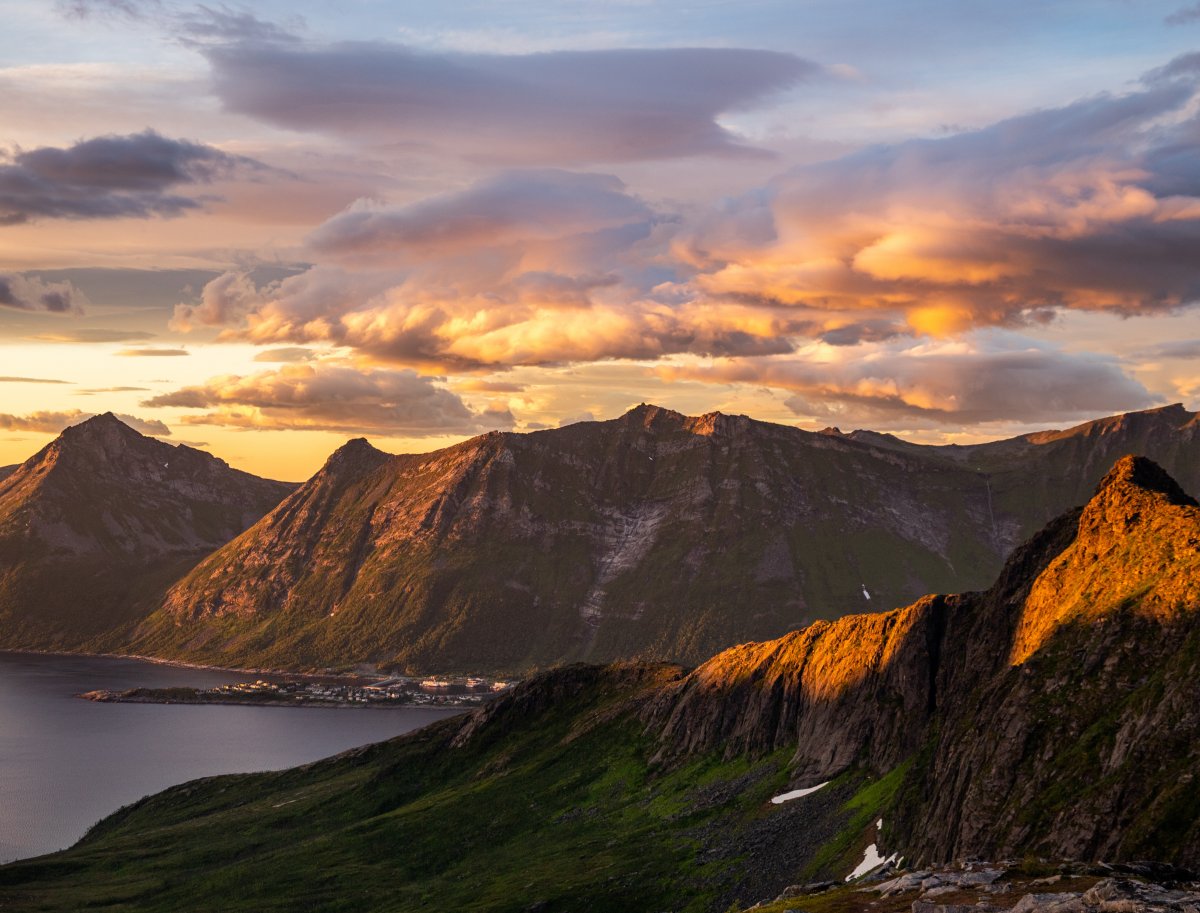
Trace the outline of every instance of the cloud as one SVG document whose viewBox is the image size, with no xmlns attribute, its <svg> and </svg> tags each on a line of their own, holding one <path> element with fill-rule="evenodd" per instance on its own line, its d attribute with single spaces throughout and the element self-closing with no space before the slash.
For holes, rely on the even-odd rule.
<svg viewBox="0 0 1200 913">
<path fill-rule="evenodd" d="M 460 191 L 401 207 L 358 207 L 334 217 L 313 234 L 311 247 L 322 263 L 303 273 L 257 287 L 246 272 L 229 272 L 207 284 L 198 303 L 178 305 L 172 326 L 183 331 L 197 325 L 227 326 L 224 337 L 264 344 L 319 344 L 351 347 L 376 361 L 429 368 L 461 370 L 621 358 L 653 359 L 674 353 L 757 354 L 789 351 L 786 335 L 799 329 L 790 315 L 746 314 L 733 304 L 717 306 L 655 295 L 654 288 L 677 278 L 673 265 L 662 258 L 677 220 L 673 214 L 656 212 L 612 176 L 543 169 L 503 173 Z"/>
<path fill-rule="evenodd" d="M 385 434 L 413 437 L 476 433 L 513 427 L 514 418 L 505 408 L 473 411 L 459 396 L 412 371 L 362 370 L 340 364 L 289 365 L 280 369 L 247 376 L 230 375 L 212 378 L 205 385 L 187 387 L 146 400 L 144 406 L 216 410 L 202 415 L 184 417 L 186 424 L 207 424 L 252 429 L 283 429 Z"/>
<path fill-rule="evenodd" d="M 1200 264 L 1193 254 L 1200 241 L 1200 166 L 1194 152 L 1200 129 L 1191 108 L 1197 98 L 1195 78 L 1155 79 L 1127 95 L 1099 95 L 1062 107 L 1019 116 L 977 131 L 862 150 L 837 160 L 794 169 L 763 189 L 728 202 L 681 231 L 674 242 L 676 255 L 695 268 L 697 293 L 842 315 L 850 322 L 899 318 L 913 333 L 952 334 L 980 325 L 1013 325 L 1046 319 L 1058 309 L 1105 310 L 1125 314 L 1168 311 L 1200 301 Z M 1166 68 L 1182 74 L 1188 70 L 1180 60 Z"/>
<path fill-rule="evenodd" d="M 863 422 L 956 425 L 1017 419 L 1057 421 L 1146 406 L 1155 398 L 1114 360 L 1060 352 L 1000 331 L 1049 322 L 1068 310 L 1155 315 L 1200 303 L 1200 167 L 1194 154 L 1200 132 L 1196 110 L 1200 65 L 1179 57 L 1123 95 L 1097 95 L 1062 107 L 1029 113 L 977 130 L 867 149 L 784 173 L 765 186 L 700 210 L 677 211 L 635 195 L 612 175 L 541 168 L 506 170 L 457 191 L 401 206 L 363 202 L 331 218 L 308 238 L 309 270 L 260 284 L 242 271 L 224 274 L 176 311 L 176 326 L 217 325 L 223 339 L 275 346 L 349 348 L 360 361 L 451 373 L 490 373 L 509 368 L 619 360 L 660 361 L 694 379 L 757 384 L 788 391 L 793 407 L 812 415 L 861 414 Z M 690 364 L 696 355 L 717 359 L 707 370 Z"/>
<path fill-rule="evenodd" d="M 1169 341 L 1139 350 L 1136 354 L 1138 358 L 1149 359 L 1200 359 L 1200 339 L 1193 338 Z"/>
<path fill-rule="evenodd" d="M 1168 25 L 1177 26 L 1200 22 L 1200 3 L 1196 3 L 1189 6 L 1183 7 L 1166 16 L 1164 22 Z"/>
<path fill-rule="evenodd" d="M 96 413 L 83 412 L 79 410 L 60 411 L 40 411 L 25 415 L 0 414 L 0 429 L 15 431 L 29 431 L 43 433 L 58 433 L 66 428 L 80 423 L 94 417 Z M 154 436 L 169 436 L 171 432 L 168 426 L 159 420 L 145 419 L 135 416 L 117 413 L 117 417 L 123 422 L 143 434 Z"/>
<path fill-rule="evenodd" d="M 147 392 L 150 388 L 135 386 L 113 386 L 111 387 L 95 388 L 83 389 L 75 391 L 76 395 L 92 395 L 109 393 L 130 392 Z"/>
<path fill-rule="evenodd" d="M 213 7 L 199 4 L 192 10 L 174 15 L 166 24 L 182 38 L 185 44 L 198 45 L 240 43 L 258 43 L 265 44 L 298 42 L 295 32 L 304 28 L 305 23 L 302 17 L 292 17 L 286 26 L 258 18 L 251 13 L 224 5 Z"/>
<path fill-rule="evenodd" d="M 36 378 L 13 376 L 4 376 L 0 378 L 0 383 L 23 383 L 46 384 L 67 384 L 71 382 L 56 379 Z"/>
<path fill-rule="evenodd" d="M 404 207 L 384 207 L 367 203 L 358 205 L 324 223 L 310 238 L 310 246 L 318 255 L 328 258 L 358 260 L 377 258 L 394 264 L 396 258 L 413 259 L 475 250 L 483 244 L 491 247 L 549 241 L 605 229 L 650 222 L 654 215 L 645 203 L 628 194 L 622 182 L 611 175 L 575 173 L 553 169 L 510 171 L 480 181 L 464 191 L 445 194 Z"/>
<path fill-rule="evenodd" d="M 141 20 L 149 15 L 161 13 L 163 9 L 161 0 L 56 0 L 55 7 L 59 14 L 71 19 L 85 20 L 98 19 Z"/>
<path fill-rule="evenodd" d="M 256 362 L 279 363 L 295 363 L 311 361 L 315 358 L 315 352 L 311 349 L 303 347 L 282 347 L 258 352 L 252 360 Z"/>
<path fill-rule="evenodd" d="M 754 385 L 792 393 L 785 403 L 798 415 L 880 428 L 956 427 L 999 421 L 1043 422 L 1066 421 L 1150 407 L 1160 401 L 1141 384 L 1125 374 L 1117 360 L 1099 355 L 1071 353 L 1006 331 L 985 330 L 959 340 L 919 341 L 908 339 L 850 349 L 814 343 L 791 356 L 719 362 L 708 366 L 665 367 L 658 371 L 665 379 Z"/>
<path fill-rule="evenodd" d="M 191 354 L 185 349 L 178 348 L 127 348 L 114 353 L 118 356 L 125 357 L 172 357 L 187 356 Z"/>
<path fill-rule="evenodd" d="M 153 338 L 155 334 L 142 331 L 98 328 L 80 328 L 59 330 L 52 332 L 36 334 L 27 338 L 47 342 L 92 343 L 136 342 Z"/>
<path fill-rule="evenodd" d="M 93 219 L 171 217 L 203 208 L 212 196 L 179 194 L 176 188 L 203 185 L 266 168 L 259 163 L 200 143 L 170 139 L 149 130 L 137 134 L 104 136 L 81 141 L 67 148 L 49 147 L 15 151 L 0 163 L 0 225 L 15 225 L 41 218 L 87 220 Z"/>
<path fill-rule="evenodd" d="M 45 282 L 34 276 L 0 273 L 0 308 L 55 314 L 82 314 L 88 302 L 86 297 L 69 281 Z"/>
<path fill-rule="evenodd" d="M 219 326 L 235 322 L 246 314 L 258 300 L 258 290 L 248 273 L 231 271 L 223 274 L 205 284 L 202 290 L 200 303 L 194 305 L 182 304 L 176 307 L 170 325 L 172 329 L 186 332 L 198 325 Z"/>
<path fill-rule="evenodd" d="M 384 42 L 350 42 L 319 46 L 256 40 L 243 40 L 206 48 L 216 91 L 226 109 L 279 127 L 325 133 L 372 143 L 389 143 L 512 164 L 573 164 L 670 158 L 695 155 L 747 155 L 755 152 L 717 122 L 718 115 L 751 107 L 768 97 L 822 71 L 820 67 L 787 53 L 721 48 L 573 51 L 517 55 L 426 52 Z"/>
</svg>

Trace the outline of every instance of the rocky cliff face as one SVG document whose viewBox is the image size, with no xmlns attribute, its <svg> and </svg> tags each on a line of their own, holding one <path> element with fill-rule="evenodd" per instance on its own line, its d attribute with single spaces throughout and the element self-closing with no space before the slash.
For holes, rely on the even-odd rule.
<svg viewBox="0 0 1200 913">
<path fill-rule="evenodd" d="M 60 648 L 80 646 L 149 610 L 169 584 L 204 555 L 247 528 L 277 503 L 293 487 L 237 471 L 212 456 L 183 445 L 174 446 L 143 436 L 106 413 L 72 428 L 0 481 L 0 614 L 5 648 Z"/>
<path fill-rule="evenodd" d="M 433 454 L 392 457 L 356 440 L 337 452 L 320 473 L 253 529 L 209 558 L 170 592 L 162 611 L 140 631 L 135 649 L 214 663 L 309 667 L 368 661 L 419 671 L 520 670 L 564 661 L 648 658 L 695 662 L 734 642 L 774 637 L 820 618 L 905 604 L 921 594 L 983 587 L 1012 548 L 1046 519 L 1087 498 L 1077 485 L 1054 481 L 1073 467 L 1090 483 L 1117 458 L 1112 448 L 1132 443 L 1199 467 L 1195 416 L 1180 409 L 1155 410 L 1040 438 L 974 448 L 926 448 L 871 436 L 807 432 L 717 413 L 694 418 L 644 405 L 614 421 L 585 423 L 533 434 L 489 434 Z"/>
<path fill-rule="evenodd" d="M 792 779 L 802 787 L 832 778 L 859 764 L 883 775 L 907 759 L 912 766 L 881 841 L 911 859 L 997 858 L 1034 853 L 1059 858 L 1155 858 L 1192 865 L 1200 864 L 1200 786 L 1194 779 L 1200 748 L 1200 508 L 1155 463 L 1126 456 L 1111 470 L 1086 506 L 1061 518 L 1015 554 L 996 584 L 986 592 L 926 599 L 902 610 L 822 624 L 767 644 L 749 644 L 723 652 L 659 694 L 643 715 L 660 739 L 660 762 L 710 751 L 756 754 L 795 745 Z"/>
</svg>

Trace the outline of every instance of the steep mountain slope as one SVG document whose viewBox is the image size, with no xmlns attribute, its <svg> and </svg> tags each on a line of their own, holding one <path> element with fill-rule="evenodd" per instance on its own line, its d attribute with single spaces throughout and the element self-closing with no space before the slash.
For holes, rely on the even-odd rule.
<svg viewBox="0 0 1200 913">
<path fill-rule="evenodd" d="M 314 667 L 370 661 L 420 672 L 522 670 L 563 661 L 641 658 L 695 662 L 732 643 L 773 637 L 819 618 L 903 604 L 926 592 L 979 588 L 996 575 L 1008 551 L 1052 516 L 1082 501 L 1125 446 L 1165 455 L 1200 487 L 1200 423 L 1180 407 L 1124 416 L 1061 433 L 970 448 L 930 448 L 828 432 L 819 434 L 717 413 L 691 417 L 645 405 L 614 421 L 585 423 L 533 434 L 490 434 L 426 456 L 386 456 L 359 439 L 344 446 L 313 479 L 253 529 L 203 562 L 171 591 L 161 612 L 139 632 L 133 650 L 220 664 Z"/>
<path fill-rule="evenodd" d="M 219 663 L 314 666 L 367 660 L 422 671 L 520 669 L 568 660 L 638 657 L 696 660 L 747 637 L 768 637 L 850 607 L 893 604 L 998 565 L 1009 542 L 988 513 L 986 488 L 974 472 L 792 428 L 718 414 L 690 418 L 655 407 L 639 407 L 620 419 L 522 435 L 493 433 L 426 456 L 385 456 L 360 439 L 337 452 L 319 474 L 251 530 L 209 558 L 169 593 L 164 609 L 133 645 L 139 651 Z"/>
<path fill-rule="evenodd" d="M 850 873 L 868 843 L 919 861 L 1024 854 L 1088 860 L 1154 858 L 1195 868 L 1200 862 L 1200 793 L 1194 777 L 1200 734 L 1200 507 L 1153 463 L 1121 459 L 1086 506 L 1061 517 L 1015 553 L 987 592 L 924 599 L 907 609 L 822 623 L 771 643 L 742 645 L 687 673 L 666 665 L 571 666 L 540 675 L 474 714 L 292 772 L 198 780 L 143 801 L 107 819 L 70 851 L 0 868 L 0 902 L 13 909 L 151 911 L 216 905 L 227 910 L 663 910 L 718 910 L 775 896 L 787 884 Z M 876 895 L 849 895 L 833 910 L 877 910 Z M 790 786 L 819 787 L 782 805 L 767 800 Z"/>
<path fill-rule="evenodd" d="M 12 465 L 10 466 L 4 466 L 0 467 L 0 481 L 10 475 L 18 469 L 20 465 Z"/>
<path fill-rule="evenodd" d="M 1031 534 L 1068 507 L 1082 503 L 1119 457 L 1130 453 L 1145 456 L 1162 466 L 1186 491 L 1200 496 L 1200 413 L 1189 412 L 1180 403 L 1165 407 L 1107 417 L 1059 431 L 1044 431 L 984 444 L 935 446 L 913 444 L 888 435 L 865 431 L 851 432 L 849 438 L 916 456 L 936 457 L 977 470 L 987 478 L 996 514 L 1021 518 L 1021 538 Z"/>
<path fill-rule="evenodd" d="M 222 461 L 184 445 L 173 446 L 141 435 L 107 413 L 65 430 L 60 437 L 0 481 L 0 647 L 46 649 L 79 647 L 145 613 L 160 600 L 165 589 L 205 554 L 240 533 L 278 503 L 293 487 L 232 469 Z"/>
</svg>

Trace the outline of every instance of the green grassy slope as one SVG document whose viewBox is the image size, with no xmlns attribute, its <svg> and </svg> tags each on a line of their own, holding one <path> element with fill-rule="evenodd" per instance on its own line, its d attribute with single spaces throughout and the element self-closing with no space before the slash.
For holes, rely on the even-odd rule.
<svg viewBox="0 0 1200 913">
<path fill-rule="evenodd" d="M 670 769 L 653 769 L 647 761 L 653 747 L 631 713 L 647 689 L 678 674 L 671 668 L 572 667 L 548 675 L 556 682 L 553 704 L 540 712 L 492 720 L 462 745 L 451 745 L 462 719 L 447 720 L 405 737 L 290 772 L 202 780 L 167 791 L 104 820 L 74 850 L 0 868 L 0 908 L 6 910 L 221 911 L 416 911 L 420 910 L 525 911 L 711 910 L 757 900 L 809 875 L 844 871 L 858 860 L 864 829 L 881 813 L 895 787 L 853 771 L 813 796 L 777 807 L 767 800 L 786 785 L 786 753 L 727 761 L 702 756 Z"/>
</svg>

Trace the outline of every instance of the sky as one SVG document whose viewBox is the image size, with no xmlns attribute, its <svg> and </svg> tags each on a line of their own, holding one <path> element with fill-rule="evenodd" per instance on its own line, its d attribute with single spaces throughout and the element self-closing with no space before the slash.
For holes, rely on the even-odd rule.
<svg viewBox="0 0 1200 913">
<path fill-rule="evenodd" d="M 365 436 L 387 452 L 426 452 L 493 429 L 527 431 L 615 416 L 644 401 L 695 414 L 719 410 L 809 428 L 871 428 L 930 443 L 994 439 L 1177 402 L 1200 407 L 1200 3 L 1178 0 L 521 0 L 429 3 L 358 0 L 195 4 L 178 0 L 6 0 L 0 43 L 0 465 L 23 461 L 68 425 L 108 410 L 163 440 L 199 446 L 252 473 L 300 481 L 348 438 Z"/>
</svg>

